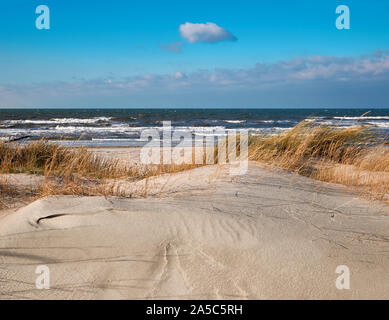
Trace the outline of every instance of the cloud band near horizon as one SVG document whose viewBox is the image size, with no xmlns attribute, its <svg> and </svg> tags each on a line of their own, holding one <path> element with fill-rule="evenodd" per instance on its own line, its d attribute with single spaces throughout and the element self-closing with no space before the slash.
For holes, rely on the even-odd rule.
<svg viewBox="0 0 389 320">
<path fill-rule="evenodd" d="M 356 57 L 313 56 L 309 57 L 298 57 L 290 60 L 267 64 L 258 63 L 254 67 L 245 69 L 228 69 L 200 70 L 190 73 L 178 71 L 172 74 L 146 74 L 119 79 L 111 78 L 103 78 L 65 82 L 61 81 L 48 83 L 30 84 L 0 84 L 0 107 L 27 106 L 84 106 L 113 107 L 117 106 L 140 107 L 176 107 L 180 106 L 197 107 L 313 107 L 317 106 L 356 107 L 367 107 L 374 106 L 389 107 L 389 51 L 378 50 L 372 54 Z"/>
</svg>

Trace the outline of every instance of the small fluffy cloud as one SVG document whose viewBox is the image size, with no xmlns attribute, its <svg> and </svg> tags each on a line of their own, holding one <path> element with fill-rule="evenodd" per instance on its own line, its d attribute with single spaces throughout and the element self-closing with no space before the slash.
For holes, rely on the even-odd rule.
<svg viewBox="0 0 389 320">
<path fill-rule="evenodd" d="M 162 44 L 161 47 L 165 50 L 170 52 L 179 53 L 182 51 L 183 42 L 179 41 L 175 42 L 173 42 L 166 44 Z"/>
<path fill-rule="evenodd" d="M 205 23 L 194 23 L 186 22 L 185 24 L 181 24 L 179 28 L 181 36 L 189 42 L 192 43 L 204 42 L 209 43 L 214 43 L 224 41 L 235 41 L 238 39 L 234 35 L 214 23 L 209 22 Z"/>
</svg>

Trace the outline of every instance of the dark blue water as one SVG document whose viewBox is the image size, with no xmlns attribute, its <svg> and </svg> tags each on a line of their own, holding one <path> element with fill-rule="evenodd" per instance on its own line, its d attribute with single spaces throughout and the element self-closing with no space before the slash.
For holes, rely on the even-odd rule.
<svg viewBox="0 0 389 320">
<path fill-rule="evenodd" d="M 154 128 L 161 129 L 163 121 L 171 121 L 172 126 L 177 130 L 194 132 L 200 130 L 206 135 L 212 135 L 217 130 L 239 129 L 243 128 L 254 134 L 263 133 L 277 133 L 287 130 L 306 118 L 319 123 L 345 127 L 360 124 L 371 126 L 373 130 L 384 135 L 389 135 L 389 109 L 249 109 L 0 109 L 0 138 L 4 139 L 12 137 L 30 136 L 30 139 L 37 139 L 41 138 L 79 140 L 77 144 L 94 145 L 135 145 L 139 140 L 140 132 L 146 128 Z"/>
</svg>

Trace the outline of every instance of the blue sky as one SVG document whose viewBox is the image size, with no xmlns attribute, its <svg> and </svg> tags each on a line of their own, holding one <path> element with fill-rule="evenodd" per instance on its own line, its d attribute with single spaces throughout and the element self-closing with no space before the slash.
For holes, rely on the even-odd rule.
<svg viewBox="0 0 389 320">
<path fill-rule="evenodd" d="M 386 89 L 389 83 L 389 34 L 389 0 L 358 1 L 267 0 L 248 1 L 213 0 L 203 1 L 132 1 L 9 0 L 2 1 L 0 15 L 0 107 L 41 106 L 48 107 L 248 107 L 389 107 L 389 95 Z M 42 3 L 50 8 L 50 30 L 38 30 L 35 26 L 35 8 Z M 350 6 L 351 30 L 337 30 L 335 8 L 342 4 Z M 191 43 L 190 36 L 199 34 L 199 28 L 200 23 L 206 32 L 216 31 L 216 38 L 204 38 L 204 32 Z"/>
</svg>

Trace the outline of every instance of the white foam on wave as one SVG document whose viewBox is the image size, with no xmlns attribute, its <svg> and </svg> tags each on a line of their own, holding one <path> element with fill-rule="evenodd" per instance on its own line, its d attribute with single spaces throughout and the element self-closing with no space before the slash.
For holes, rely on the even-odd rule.
<svg viewBox="0 0 389 320">
<path fill-rule="evenodd" d="M 65 126 L 57 125 L 56 127 L 48 130 L 48 131 L 53 132 L 56 130 L 58 131 L 65 132 L 73 133 L 82 132 L 119 132 L 134 131 L 138 131 L 134 129 L 136 128 L 129 127 L 126 125 L 116 125 L 109 127 L 87 127 L 69 126 Z"/>
<path fill-rule="evenodd" d="M 259 120 L 260 123 L 294 123 L 297 121 L 291 120 Z"/>
<path fill-rule="evenodd" d="M 349 120 L 389 120 L 389 116 L 375 116 L 351 117 L 346 116 L 342 117 L 332 117 L 335 119 L 344 120 L 342 119 Z"/>
<path fill-rule="evenodd" d="M 225 122 L 233 124 L 237 124 L 246 122 L 246 120 L 222 120 Z"/>
<path fill-rule="evenodd" d="M 389 128 L 389 120 L 388 122 L 378 121 L 371 121 L 366 123 L 377 127 L 384 128 Z"/>
<path fill-rule="evenodd" d="M 14 120 L 6 120 L 2 122 L 5 124 L 11 124 L 9 125 L 18 124 L 78 124 L 76 123 L 83 124 L 91 124 L 99 122 L 107 122 L 111 120 L 113 118 L 109 117 L 96 117 L 92 118 L 88 118 L 84 119 L 78 118 L 54 118 L 47 120 L 34 120 L 28 119 L 24 120 L 20 119 Z"/>
</svg>

